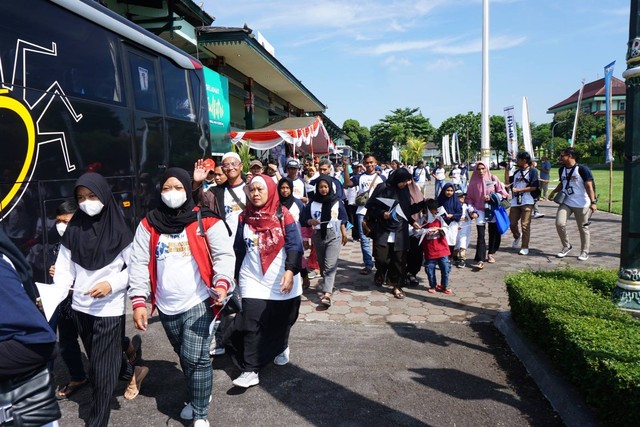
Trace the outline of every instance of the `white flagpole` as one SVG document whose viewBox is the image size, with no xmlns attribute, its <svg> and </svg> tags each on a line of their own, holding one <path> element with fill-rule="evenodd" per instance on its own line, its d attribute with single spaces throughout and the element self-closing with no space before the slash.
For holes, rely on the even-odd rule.
<svg viewBox="0 0 640 427">
<path fill-rule="evenodd" d="M 456 146 L 458 157 L 458 162 L 456 163 L 462 163 L 461 160 L 461 153 L 459 147 L 459 135 L 457 131 L 455 133 L 455 138 Z"/>
<path fill-rule="evenodd" d="M 533 151 L 531 134 L 529 117 L 528 106 L 528 101 L 526 95 L 523 99 L 522 121 L 523 133 L 523 137 L 524 149 L 528 152 L 532 159 L 536 159 Z"/>
<path fill-rule="evenodd" d="M 489 109 L 489 0 L 483 0 L 483 14 L 482 37 L 482 97 L 481 120 L 481 159 L 487 166 L 490 162 L 490 132 Z"/>
<path fill-rule="evenodd" d="M 452 136 L 451 141 L 451 155 L 452 153 L 451 163 L 455 163 L 456 161 L 456 152 L 455 139 L 456 135 L 455 132 Z"/>
<path fill-rule="evenodd" d="M 581 104 L 583 94 L 584 84 L 584 78 L 582 81 L 582 85 L 580 89 L 576 108 L 576 113 L 575 115 L 573 128 L 571 142 L 571 147 L 573 147 L 575 143 L 576 134 L 577 130 L 578 120 Z"/>
</svg>

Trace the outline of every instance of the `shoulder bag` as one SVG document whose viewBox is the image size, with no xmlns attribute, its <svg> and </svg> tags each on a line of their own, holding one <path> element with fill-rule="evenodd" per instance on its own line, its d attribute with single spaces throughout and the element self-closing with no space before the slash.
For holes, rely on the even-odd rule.
<svg viewBox="0 0 640 427">
<path fill-rule="evenodd" d="M 46 366 L 10 380 L 0 381 L 0 426 L 13 426 L 17 427 L 40 426 L 61 418 L 61 414 L 55 394 L 50 373 Z"/>
<path fill-rule="evenodd" d="M 510 222 L 508 214 L 502 206 L 497 207 L 499 208 L 494 209 L 494 218 L 495 218 L 498 231 L 501 235 L 505 233 L 510 227 Z"/>
<path fill-rule="evenodd" d="M 368 191 L 362 193 L 358 195 L 357 196 L 355 201 L 357 206 L 365 206 L 368 201 L 369 198 L 375 188 L 374 184 L 377 180 L 378 179 L 378 175 L 376 173 L 376 175 L 372 181 L 368 190 Z"/>
</svg>

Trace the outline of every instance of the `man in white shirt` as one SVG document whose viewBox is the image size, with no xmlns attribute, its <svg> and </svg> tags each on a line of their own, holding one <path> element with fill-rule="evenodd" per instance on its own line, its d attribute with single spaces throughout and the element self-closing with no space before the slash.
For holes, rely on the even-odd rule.
<svg viewBox="0 0 640 427">
<path fill-rule="evenodd" d="M 531 167 L 531 158 L 528 152 L 518 152 L 516 163 L 517 169 L 511 178 L 512 188 L 512 197 L 511 206 L 509 214 L 510 224 L 510 228 L 514 238 L 512 248 L 519 249 L 519 255 L 528 255 L 531 229 L 530 230 L 534 203 L 535 201 L 531 193 L 538 189 L 538 171 Z M 519 228 L 519 221 L 521 230 Z"/>
<path fill-rule="evenodd" d="M 425 198 L 427 197 L 426 195 L 428 176 L 428 170 L 424 166 L 424 162 L 419 160 L 416 166 L 413 171 L 413 176 L 414 182 L 416 182 L 422 193 Z"/>
<path fill-rule="evenodd" d="M 293 182 L 293 186 L 292 193 L 294 197 L 300 200 L 305 204 L 307 203 L 308 199 L 306 193 L 306 189 L 305 182 L 300 178 L 299 174 L 301 166 L 298 160 L 294 159 L 289 159 L 286 165 L 286 171 L 287 175 Z"/>
<path fill-rule="evenodd" d="M 441 163 L 438 163 L 438 165 L 436 169 L 432 172 L 432 176 L 434 177 L 435 181 L 435 193 L 434 197 L 437 198 L 444 185 L 446 177 L 446 172 L 444 168 Z"/>
<path fill-rule="evenodd" d="M 378 174 L 375 169 L 377 164 L 376 158 L 371 154 L 365 154 L 363 161 L 366 172 L 358 176 L 350 177 L 346 172 L 344 176 L 345 180 L 344 184 L 345 188 L 354 187 L 358 188 L 357 195 L 367 193 L 371 195 L 376 186 L 382 184 L 387 178 Z M 374 265 L 372 253 L 372 249 L 370 240 L 364 234 L 362 230 L 362 225 L 367 209 L 363 206 L 357 206 L 356 214 L 359 228 L 361 249 L 363 257 L 364 268 L 359 272 L 365 276 L 371 273 Z M 349 159 L 344 159 L 345 167 Z"/>
</svg>

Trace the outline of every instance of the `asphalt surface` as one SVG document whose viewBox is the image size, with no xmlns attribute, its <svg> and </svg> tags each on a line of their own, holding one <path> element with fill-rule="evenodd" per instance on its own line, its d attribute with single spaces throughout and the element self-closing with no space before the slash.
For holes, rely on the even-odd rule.
<svg viewBox="0 0 640 427">
<path fill-rule="evenodd" d="M 506 274 L 526 269 L 553 269 L 565 266 L 619 268 L 621 216 L 600 212 L 595 213 L 591 230 L 591 256 L 587 262 L 577 261 L 579 240 L 574 220 L 570 219 L 568 229 L 575 249 L 564 260 L 555 257 L 561 246 L 555 230 L 555 204 L 541 201 L 540 206 L 546 217 L 533 220 L 529 256 L 521 256 L 511 247 L 512 237 L 506 232 L 495 264 L 485 264 L 483 271 L 453 268 L 450 284 L 453 295 L 427 294 L 425 271 L 420 273 L 421 285 L 416 288 L 405 288 L 407 298 L 400 300 L 394 299 L 388 288 L 375 288 L 372 275 L 363 276 L 358 273 L 362 266 L 359 244 L 351 241 L 342 249 L 333 305 L 328 310 L 319 306 L 315 287 L 321 279 L 312 279 L 312 288 L 304 292 L 300 316 L 290 338 L 291 362 L 286 367 L 270 366 L 260 372 L 260 385 L 246 390 L 233 387 L 231 382 L 239 373 L 226 355 L 213 358 L 214 387 L 209 416 L 212 425 L 245 426 L 315 425 L 340 426 L 548 426 L 564 424 L 493 323 L 496 315 L 510 310 L 503 279 Z M 173 352 L 158 320 L 154 315 L 147 332 L 143 334 L 143 360 L 151 370 L 136 399 L 127 402 L 122 396 L 125 384 L 121 383 L 114 396 L 110 426 L 178 426 L 191 424 L 178 418 L 187 394 L 177 357 Z M 82 426 L 90 404 L 90 390 L 87 386 L 62 404 L 61 426 Z M 56 365 L 56 382 L 63 385 L 67 378 L 64 366 L 59 359 Z M 472 259 L 475 249 L 472 243 L 467 256 Z M 128 319 L 127 332 L 134 333 Z"/>
</svg>

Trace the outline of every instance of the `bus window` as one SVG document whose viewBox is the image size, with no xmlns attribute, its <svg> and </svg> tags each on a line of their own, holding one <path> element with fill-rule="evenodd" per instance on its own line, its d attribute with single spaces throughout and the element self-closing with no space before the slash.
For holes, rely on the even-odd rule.
<svg viewBox="0 0 640 427">
<path fill-rule="evenodd" d="M 163 91 L 165 99 L 165 107 L 167 115 L 178 118 L 187 119 L 191 121 L 195 121 L 194 104 L 190 96 L 188 75 L 186 70 L 177 67 L 171 62 L 165 58 L 161 58 L 161 65 L 163 84 Z"/>
<path fill-rule="evenodd" d="M 134 93 L 135 105 L 136 109 L 156 113 L 160 113 L 156 80 L 155 63 L 150 59 L 129 51 L 129 58 L 130 74 Z"/>
</svg>

